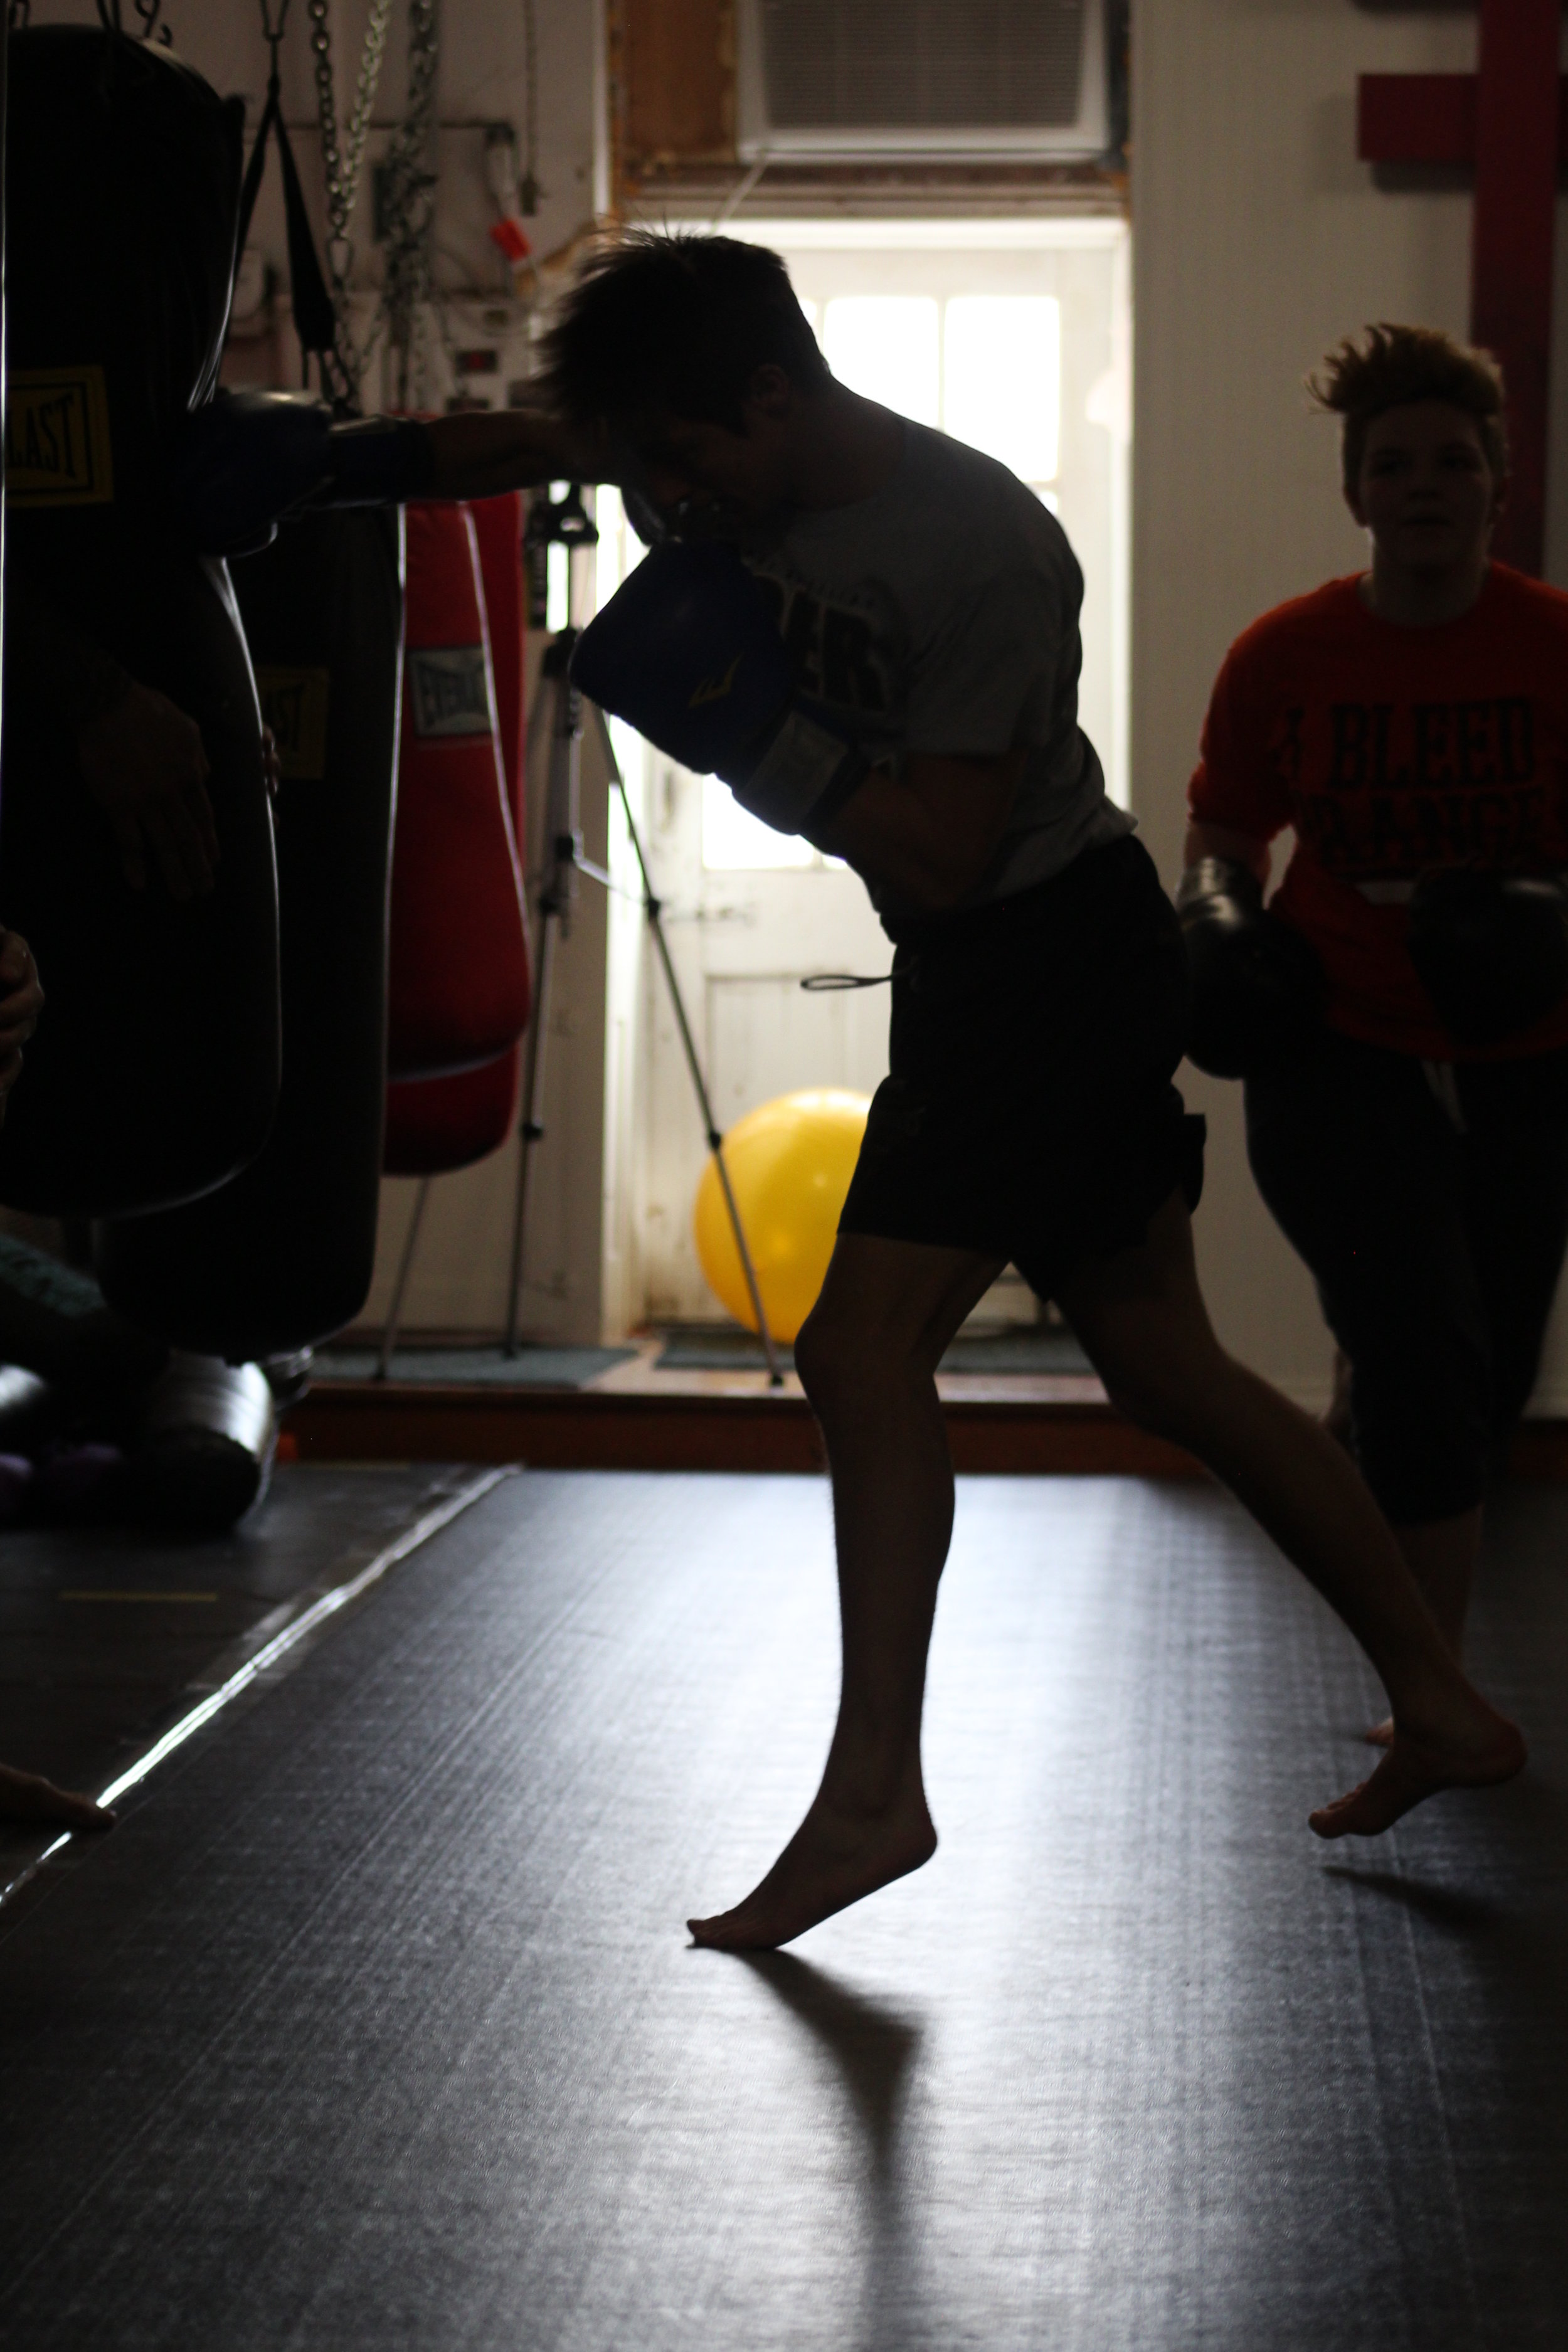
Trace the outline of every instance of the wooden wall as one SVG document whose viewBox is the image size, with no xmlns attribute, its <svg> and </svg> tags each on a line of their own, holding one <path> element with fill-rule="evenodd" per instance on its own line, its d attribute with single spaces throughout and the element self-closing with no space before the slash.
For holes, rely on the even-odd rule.
<svg viewBox="0 0 1568 2352">
<path fill-rule="evenodd" d="M 651 172 L 678 163 L 732 162 L 735 146 L 734 0 L 610 0 L 607 17 L 611 85 L 611 114 L 619 183 L 638 183 Z"/>
</svg>

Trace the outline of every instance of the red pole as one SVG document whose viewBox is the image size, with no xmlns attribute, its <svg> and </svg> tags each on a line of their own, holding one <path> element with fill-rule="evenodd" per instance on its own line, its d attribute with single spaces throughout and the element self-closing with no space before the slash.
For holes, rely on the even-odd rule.
<svg viewBox="0 0 1568 2352">
<path fill-rule="evenodd" d="M 1476 186 L 1472 242 L 1471 337 L 1501 362 L 1507 384 L 1511 459 L 1510 499 L 1498 530 L 1494 550 L 1500 559 L 1539 577 L 1543 564 L 1552 279 L 1552 247 L 1558 166 L 1559 51 L 1563 0 L 1481 0 Z"/>
</svg>

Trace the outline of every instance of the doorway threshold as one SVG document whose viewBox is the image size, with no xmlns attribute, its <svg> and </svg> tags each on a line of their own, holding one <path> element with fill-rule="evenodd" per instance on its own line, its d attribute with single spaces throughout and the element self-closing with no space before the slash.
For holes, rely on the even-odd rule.
<svg viewBox="0 0 1568 2352">
<path fill-rule="evenodd" d="M 329 1373 L 289 1413 L 288 1423 L 302 1459 L 525 1463 L 539 1467 L 647 1468 L 820 1472 L 825 1466 L 817 1424 L 793 1368 L 775 1388 L 760 1367 L 660 1365 L 664 1338 L 639 1335 L 619 1360 L 579 1384 L 552 1386 L 528 1378 L 509 1388 L 488 1364 L 484 1380 L 466 1379 L 458 1350 L 438 1381 L 427 1376 L 430 1349 L 418 1351 L 419 1377 L 379 1381 Z M 1125 1475 L 1186 1478 L 1203 1474 L 1183 1451 L 1134 1427 L 1113 1412 L 1092 1372 L 942 1370 L 937 1380 L 957 1469 L 970 1473 Z"/>
</svg>

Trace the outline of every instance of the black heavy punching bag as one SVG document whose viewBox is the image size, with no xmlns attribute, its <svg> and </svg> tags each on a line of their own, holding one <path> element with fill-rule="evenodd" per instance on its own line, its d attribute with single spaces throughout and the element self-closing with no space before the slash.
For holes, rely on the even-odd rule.
<svg viewBox="0 0 1568 2352">
<path fill-rule="evenodd" d="M 184 1349 L 238 1361 L 295 1351 L 341 1329 L 363 1306 L 374 1271 L 384 1099 L 387 889 L 397 747 L 401 625 L 401 512 L 346 512 L 286 524 L 269 549 L 235 563 L 236 585 L 266 714 L 279 742 L 282 776 L 276 810 L 283 1006 L 283 1078 L 276 1125 L 260 1156 L 233 1181 L 182 1208 L 102 1225 L 97 1238 L 97 1268 L 106 1296 L 124 1317 Z"/>
<path fill-rule="evenodd" d="M 397 510 L 337 512 L 289 523 L 262 552 L 236 561 L 236 585 L 267 718 L 278 740 L 282 775 L 277 811 L 284 1070 L 276 1122 L 262 1155 L 229 1184 L 176 1210 L 100 1225 L 95 1253 L 103 1289 L 127 1317 L 182 1349 L 241 1364 L 249 1358 L 293 1354 L 343 1327 L 363 1307 L 374 1272 L 385 1077 L 388 883 L 397 762 L 403 611 L 403 519 Z M 325 287 L 282 117 L 276 47 L 271 81 L 242 191 L 237 238 L 243 244 L 275 137 L 282 167 L 294 319 L 302 349 L 315 357 L 321 382 L 344 382 L 333 307 Z"/>
<path fill-rule="evenodd" d="M 241 111 L 163 49 L 84 27 L 49 26 L 13 36 L 7 165 L 9 360 L 7 596 L 13 620 L 29 597 L 199 725 L 222 856 L 210 897 L 177 904 L 153 867 L 142 891 L 128 887 L 110 824 L 87 793 L 57 687 L 24 661 L 7 658 L 0 919 L 27 935 L 45 976 L 49 1003 L 0 1137 L 0 1202 L 53 1214 L 125 1213 L 195 1197 L 223 1182 L 261 1150 L 275 1111 L 279 1060 L 275 880 L 255 692 L 227 575 L 184 542 L 165 496 L 170 450 L 184 419 L 216 381 L 232 275 L 242 135 Z"/>
</svg>

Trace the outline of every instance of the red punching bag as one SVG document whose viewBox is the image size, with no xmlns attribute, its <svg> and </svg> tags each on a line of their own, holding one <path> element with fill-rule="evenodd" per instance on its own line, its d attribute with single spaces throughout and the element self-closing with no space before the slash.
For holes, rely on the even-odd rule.
<svg viewBox="0 0 1568 2352">
<path fill-rule="evenodd" d="M 498 740 L 496 703 L 475 528 L 466 507 L 420 501 L 408 507 L 403 723 L 392 877 L 389 965 L 389 1074 L 395 1078 L 427 1078 L 478 1068 L 510 1050 L 523 1032 L 529 1011 L 529 970 L 521 880 Z"/>
<path fill-rule="evenodd" d="M 521 856 L 524 847 L 524 766 L 525 711 L 524 663 L 525 600 L 521 557 L 521 534 L 526 506 L 522 492 L 513 492 L 475 502 L 469 509 L 475 529 L 489 628 L 501 753 L 515 836 Z"/>
<path fill-rule="evenodd" d="M 516 1045 L 489 1063 L 448 1076 L 395 1082 L 388 1086 L 384 1166 L 388 1173 L 424 1177 L 468 1166 L 489 1156 L 505 1141 L 515 1121 L 521 1052 Z M 524 767 L 525 714 L 524 667 L 525 603 L 520 548 L 525 501 L 520 492 L 476 502 L 470 509 L 478 547 L 489 638 L 500 740 L 515 841 L 521 849 L 525 841 Z"/>
<path fill-rule="evenodd" d="M 521 1049 L 515 1045 L 490 1063 L 447 1077 L 395 1082 L 388 1086 L 384 1169 L 387 1174 L 422 1177 L 450 1172 L 485 1160 L 506 1141 L 516 1119 Z"/>
</svg>

